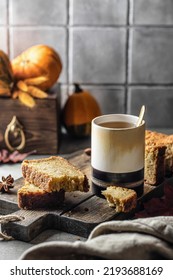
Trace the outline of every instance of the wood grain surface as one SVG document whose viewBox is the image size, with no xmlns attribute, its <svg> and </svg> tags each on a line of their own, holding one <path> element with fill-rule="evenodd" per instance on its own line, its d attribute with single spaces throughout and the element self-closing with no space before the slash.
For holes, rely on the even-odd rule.
<svg viewBox="0 0 173 280">
<path fill-rule="evenodd" d="M 0 102 L 0 120 L 1 118 L 0 127 L 0 138 L 1 148 L 6 148 L 6 146 L 3 135 L 4 135 L 8 124 L 9 124 L 14 116 L 16 116 L 21 125 L 22 125 L 26 140 L 26 144 L 22 152 L 28 152 L 36 149 L 37 154 L 54 154 L 58 152 L 59 138 L 59 111 L 60 113 L 59 104 L 59 93 L 50 95 L 45 99 L 36 99 L 36 106 L 33 108 L 29 108 L 23 105 L 18 99 L 14 100 L 9 98 L 2 98 Z M 13 146 L 18 146 L 21 140 L 20 137 L 15 138 L 10 135 L 10 141 Z"/>
<path fill-rule="evenodd" d="M 6 232 L 8 235 L 12 236 L 16 239 L 25 241 L 29 241 L 36 237 L 38 234 L 47 229 L 56 229 L 82 236 L 87 238 L 93 228 L 97 225 L 104 222 L 112 220 L 119 220 L 132 218 L 136 210 L 138 210 L 143 202 L 153 197 L 162 195 L 164 183 L 156 187 L 145 185 L 143 196 L 138 199 L 137 208 L 129 213 L 116 213 L 114 208 L 110 208 L 105 199 L 94 195 L 91 190 L 87 193 L 83 193 L 78 191 L 71 193 L 65 193 L 65 202 L 54 210 L 20 210 L 17 204 L 17 190 L 24 185 L 24 178 L 21 178 L 17 180 L 16 179 L 14 188 L 7 194 L 0 194 L 0 213 L 5 214 L 14 213 L 23 217 L 23 220 L 18 222 L 11 222 L 2 225 L 2 231 Z M 81 151 L 68 156 L 69 161 L 82 170 L 87 176 L 91 186 L 90 161 L 90 157 Z"/>
</svg>

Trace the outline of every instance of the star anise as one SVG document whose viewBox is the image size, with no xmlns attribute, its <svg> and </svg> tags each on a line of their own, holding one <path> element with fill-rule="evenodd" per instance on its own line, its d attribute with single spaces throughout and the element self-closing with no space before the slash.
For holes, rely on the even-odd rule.
<svg viewBox="0 0 173 280">
<path fill-rule="evenodd" d="M 14 184 L 14 180 L 12 176 L 10 175 L 9 175 L 5 178 L 6 177 L 2 176 L 2 181 L 0 181 L 0 192 L 4 193 L 5 192 L 9 192 L 9 189 L 14 187 L 13 182 Z"/>
</svg>

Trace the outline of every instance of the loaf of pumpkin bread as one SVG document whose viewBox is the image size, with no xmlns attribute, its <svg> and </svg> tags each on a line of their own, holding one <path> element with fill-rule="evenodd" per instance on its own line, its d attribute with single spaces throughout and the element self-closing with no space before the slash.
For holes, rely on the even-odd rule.
<svg viewBox="0 0 173 280">
<path fill-rule="evenodd" d="M 65 195 L 65 191 L 61 189 L 60 191 L 48 192 L 47 192 L 43 189 L 41 189 L 32 184 L 25 182 L 25 185 L 19 189 L 17 195 L 18 207 L 22 209 L 30 210 L 39 209 L 46 209 L 57 208 L 64 200 Z"/>
<path fill-rule="evenodd" d="M 48 192 L 60 191 L 62 189 L 67 192 L 77 191 L 88 192 L 89 188 L 88 180 L 85 174 L 72 164 L 67 160 L 59 156 L 52 156 L 47 158 L 28 160 L 24 160 L 22 164 L 22 173 L 25 180 L 31 184 L 33 184 L 38 187 Z"/>
<path fill-rule="evenodd" d="M 173 170 L 173 135 L 168 135 L 163 133 L 159 133 L 155 131 L 146 130 L 146 131 L 145 139 L 146 147 L 151 146 L 163 147 L 164 146 L 166 147 L 164 157 L 164 161 L 165 175 L 169 175 L 172 174 Z"/>
</svg>

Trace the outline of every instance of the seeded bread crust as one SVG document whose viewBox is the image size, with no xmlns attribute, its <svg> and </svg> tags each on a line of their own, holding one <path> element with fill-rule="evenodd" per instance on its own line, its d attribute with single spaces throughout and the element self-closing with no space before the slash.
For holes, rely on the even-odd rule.
<svg viewBox="0 0 173 280">
<path fill-rule="evenodd" d="M 50 193 L 33 185 L 28 183 L 29 182 L 25 182 L 25 185 L 19 189 L 17 195 L 18 207 L 22 209 L 29 210 L 40 209 L 44 209 L 57 208 L 64 200 L 65 195 L 65 191 L 63 190 L 52 192 Z"/>
<path fill-rule="evenodd" d="M 77 191 L 88 192 L 89 188 L 88 180 L 85 174 L 84 174 L 77 168 L 70 163 L 65 159 L 61 157 L 57 156 L 51 156 L 53 157 L 31 160 L 24 160 L 22 164 L 22 174 L 26 181 L 45 190 L 46 192 L 58 191 L 62 189 L 69 192 L 73 191 Z"/>
<path fill-rule="evenodd" d="M 129 212 L 136 207 L 137 203 L 137 195 L 135 191 L 131 189 L 121 187 L 117 186 L 111 186 L 106 189 L 107 190 L 102 191 L 103 196 L 104 195 L 108 202 L 110 207 L 115 207 L 116 212 Z"/>
</svg>

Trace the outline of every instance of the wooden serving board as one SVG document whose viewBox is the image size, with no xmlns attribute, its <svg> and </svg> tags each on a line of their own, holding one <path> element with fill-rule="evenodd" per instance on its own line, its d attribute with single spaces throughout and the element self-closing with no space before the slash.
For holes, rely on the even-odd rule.
<svg viewBox="0 0 173 280">
<path fill-rule="evenodd" d="M 105 199 L 93 195 L 91 189 L 88 193 L 74 192 L 65 194 L 65 202 L 55 210 L 40 210 L 36 211 L 28 210 L 20 210 L 17 205 L 17 190 L 23 186 L 24 182 L 23 178 L 21 178 L 17 180 L 16 179 L 14 188 L 10 190 L 10 193 L 0 194 L 0 214 L 8 214 L 12 213 L 23 217 L 23 221 L 11 222 L 2 225 L 2 231 L 3 231 L 17 239 L 25 241 L 30 241 L 40 233 L 47 229 L 57 229 L 74 234 L 85 237 L 87 238 L 93 228 L 103 222 L 113 220 L 127 219 L 133 216 L 136 210 L 140 208 L 141 203 L 155 196 L 161 196 L 163 193 L 163 189 L 164 183 L 156 187 L 150 186 L 144 186 L 144 195 L 138 199 L 138 203 L 137 208 L 128 214 L 122 213 L 116 213 L 114 209 L 110 207 Z M 69 161 L 81 169 L 87 176 L 91 186 L 90 175 L 90 157 L 81 151 L 76 153 L 75 153 L 68 157 Z"/>
</svg>

